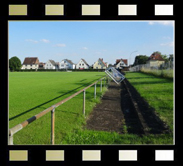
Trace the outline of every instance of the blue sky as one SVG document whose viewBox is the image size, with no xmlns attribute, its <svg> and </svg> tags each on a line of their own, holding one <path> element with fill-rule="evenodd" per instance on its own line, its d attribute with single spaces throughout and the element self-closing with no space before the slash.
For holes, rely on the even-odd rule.
<svg viewBox="0 0 183 166">
<path fill-rule="evenodd" d="M 62 59 L 69 59 L 73 61 L 73 63 L 78 63 L 81 58 L 85 59 L 90 66 L 101 57 L 106 62 L 113 64 L 115 63 L 116 59 L 127 59 L 132 64 L 136 55 L 145 55 L 150 56 L 155 51 L 159 51 L 163 54 L 169 55 L 170 54 L 174 54 L 174 21 L 9 21 L 9 58 L 16 56 L 23 62 L 25 57 L 38 57 L 40 62 L 46 62 L 50 59 L 60 63 Z"/>
</svg>

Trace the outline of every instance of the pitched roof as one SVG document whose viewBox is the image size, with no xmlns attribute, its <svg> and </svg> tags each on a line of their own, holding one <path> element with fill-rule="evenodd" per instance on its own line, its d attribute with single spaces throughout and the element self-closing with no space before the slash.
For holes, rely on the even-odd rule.
<svg viewBox="0 0 183 166">
<path fill-rule="evenodd" d="M 26 57 L 24 60 L 23 64 L 39 64 L 39 62 L 38 57 Z"/>
<path fill-rule="evenodd" d="M 105 62 L 103 62 L 103 59 L 99 58 L 99 60 L 105 65 L 103 66 L 107 66 Z"/>
<path fill-rule="evenodd" d="M 65 59 L 66 60 L 71 64 L 74 64 L 71 60 Z"/>
<path fill-rule="evenodd" d="M 164 61 L 164 60 L 160 54 L 155 52 L 156 53 L 154 53 L 147 59 L 150 60 L 155 60 Z"/>
<path fill-rule="evenodd" d="M 52 65 L 55 66 L 57 65 L 55 61 L 53 60 L 49 60 Z"/>
<path fill-rule="evenodd" d="M 85 64 L 89 66 L 89 64 L 83 59 L 81 59 Z"/>
<path fill-rule="evenodd" d="M 44 67 L 45 63 L 41 62 L 39 62 L 39 65 L 43 65 Z"/>
<path fill-rule="evenodd" d="M 121 60 L 127 65 L 128 60 L 126 59 L 116 59 L 116 66 Z"/>
</svg>

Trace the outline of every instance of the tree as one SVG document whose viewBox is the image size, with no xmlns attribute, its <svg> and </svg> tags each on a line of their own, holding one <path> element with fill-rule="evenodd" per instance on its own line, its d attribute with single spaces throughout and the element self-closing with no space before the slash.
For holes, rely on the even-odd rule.
<svg viewBox="0 0 183 166">
<path fill-rule="evenodd" d="M 135 60 L 133 66 L 142 64 L 146 64 L 147 60 L 148 60 L 148 56 L 144 55 L 139 55 L 135 57 Z"/>
<path fill-rule="evenodd" d="M 170 60 L 168 61 L 173 61 L 173 54 L 170 54 L 168 59 Z"/>
<path fill-rule="evenodd" d="M 168 56 L 166 55 L 161 55 L 161 57 L 166 61 L 164 62 L 168 62 Z"/>
<path fill-rule="evenodd" d="M 20 70 L 21 66 L 21 62 L 19 58 L 15 56 L 9 59 L 9 67 L 11 71 L 13 71 Z"/>
</svg>

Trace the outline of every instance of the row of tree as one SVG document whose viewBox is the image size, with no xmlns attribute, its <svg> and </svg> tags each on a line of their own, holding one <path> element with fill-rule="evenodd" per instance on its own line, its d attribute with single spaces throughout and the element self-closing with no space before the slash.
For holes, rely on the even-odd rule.
<svg viewBox="0 0 183 166">
<path fill-rule="evenodd" d="M 142 64 L 146 64 L 147 61 L 149 57 L 145 55 L 139 55 L 135 57 L 135 60 L 133 65 L 131 66 L 134 66 Z M 161 57 L 166 61 L 164 62 L 173 61 L 173 54 L 167 55 L 162 55 L 161 52 L 157 52 L 159 51 L 153 53 L 157 53 L 161 55 Z"/>
</svg>

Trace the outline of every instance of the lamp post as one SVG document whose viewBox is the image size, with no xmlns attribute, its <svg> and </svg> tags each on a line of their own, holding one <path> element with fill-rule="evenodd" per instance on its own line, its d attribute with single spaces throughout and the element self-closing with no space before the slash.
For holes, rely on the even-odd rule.
<svg viewBox="0 0 183 166">
<path fill-rule="evenodd" d="M 130 63 L 131 57 L 132 52 L 133 53 L 138 52 L 138 50 L 131 52 L 129 58 L 129 65 L 131 69 Z"/>
</svg>

